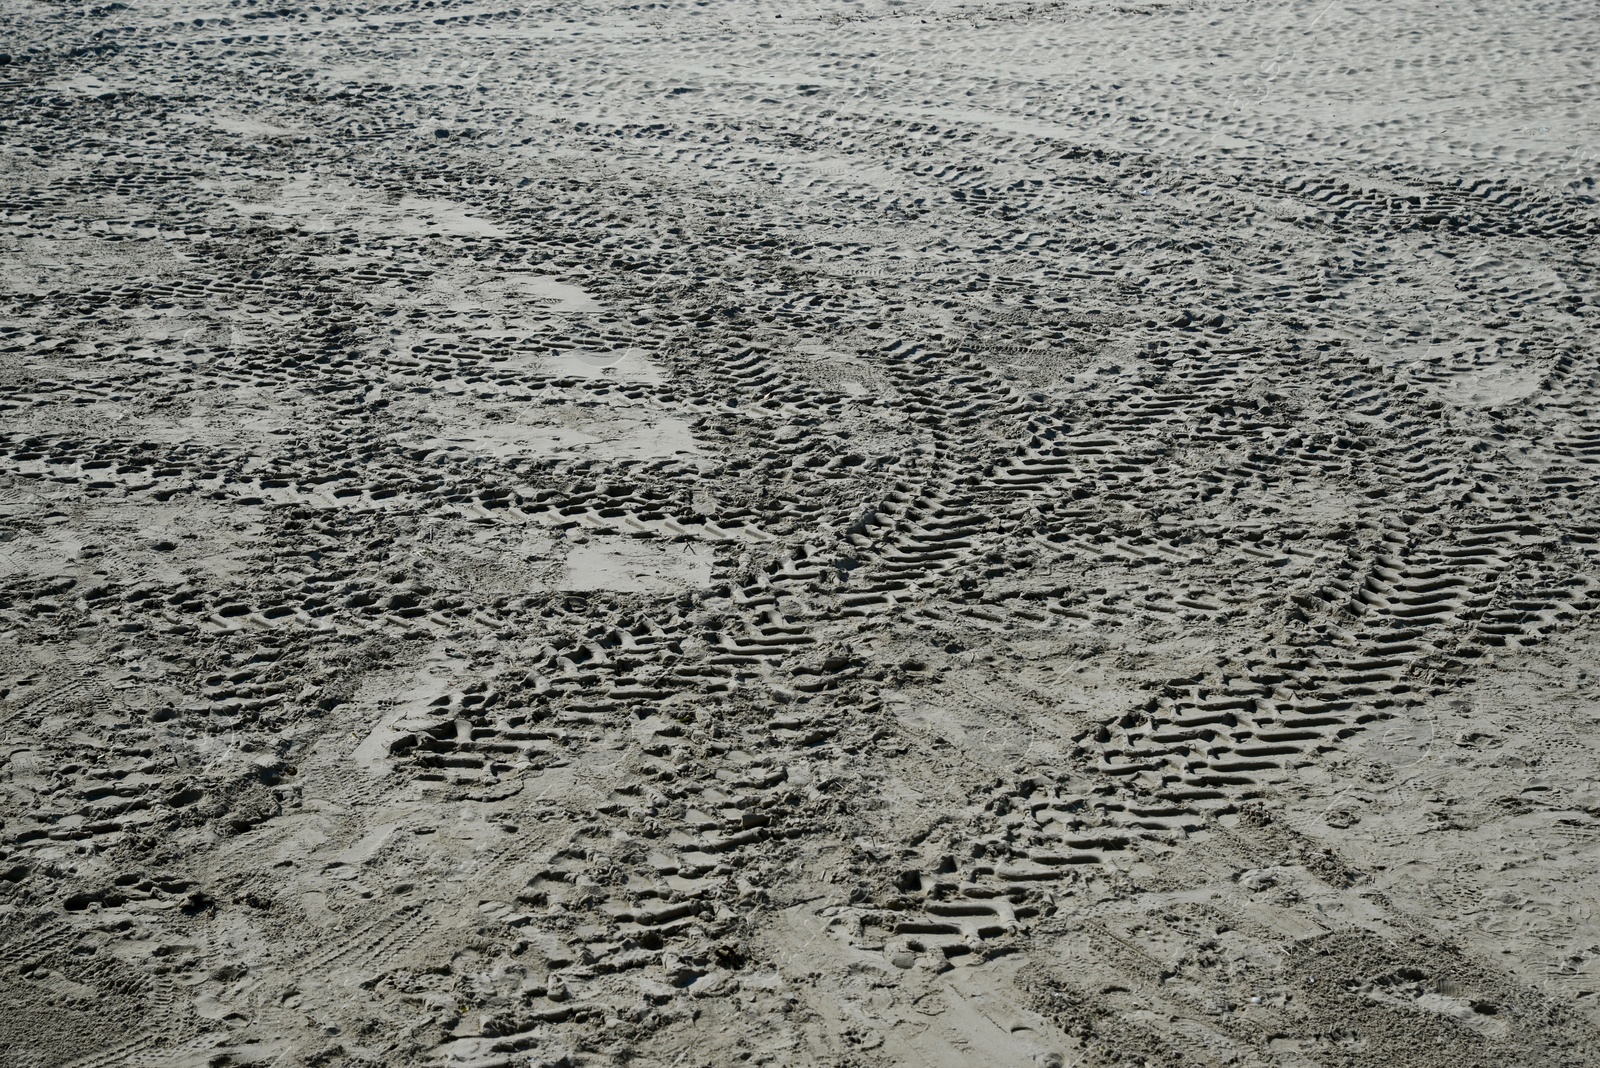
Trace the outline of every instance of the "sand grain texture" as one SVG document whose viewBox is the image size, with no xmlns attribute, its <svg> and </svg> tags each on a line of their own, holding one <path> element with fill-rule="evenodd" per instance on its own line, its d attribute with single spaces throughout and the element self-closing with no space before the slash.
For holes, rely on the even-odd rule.
<svg viewBox="0 0 1600 1068">
<path fill-rule="evenodd" d="M 1596 85 L 1600 14 L 1581 0 L 712 3 L 66 3 L 13 0 L 0 14 L 0 1060 L 18 1068 L 607 1065 L 1576 1066 L 1600 1064 L 1600 395 Z"/>
</svg>

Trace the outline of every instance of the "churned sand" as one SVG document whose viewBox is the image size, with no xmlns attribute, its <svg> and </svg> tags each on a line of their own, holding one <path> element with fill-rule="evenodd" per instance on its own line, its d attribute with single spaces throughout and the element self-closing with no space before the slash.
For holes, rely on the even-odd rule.
<svg viewBox="0 0 1600 1068">
<path fill-rule="evenodd" d="M 0 18 L 0 1064 L 29 1068 L 692 1066 L 1494 1066 L 1600 1065 L 1600 396 L 1595 5 L 1578 0 L 673 2 L 105 3 L 8 0 Z"/>
</svg>

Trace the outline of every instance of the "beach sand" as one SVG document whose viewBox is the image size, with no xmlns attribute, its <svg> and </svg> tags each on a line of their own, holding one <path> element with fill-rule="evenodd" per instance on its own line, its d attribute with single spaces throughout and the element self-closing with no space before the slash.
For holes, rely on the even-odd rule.
<svg viewBox="0 0 1600 1068">
<path fill-rule="evenodd" d="M 1596 77 L 1600 13 L 1583 1 L 667 2 L 109 3 L 8 2 L 0 18 L 0 1064 L 31 1068 L 727 1066 L 1600 1066 L 1600 409 Z"/>
</svg>

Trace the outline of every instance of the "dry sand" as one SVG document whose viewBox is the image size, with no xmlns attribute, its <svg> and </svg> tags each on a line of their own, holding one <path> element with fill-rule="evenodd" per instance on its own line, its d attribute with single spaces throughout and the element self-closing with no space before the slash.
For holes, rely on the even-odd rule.
<svg viewBox="0 0 1600 1068">
<path fill-rule="evenodd" d="M 668 2 L 106 3 L 6 0 L 0 22 L 0 1064 L 38 1068 L 286 1066 L 1523 1066 L 1600 1065 L 1600 397 L 1596 79 L 1600 14 L 1591 0 Z"/>
</svg>

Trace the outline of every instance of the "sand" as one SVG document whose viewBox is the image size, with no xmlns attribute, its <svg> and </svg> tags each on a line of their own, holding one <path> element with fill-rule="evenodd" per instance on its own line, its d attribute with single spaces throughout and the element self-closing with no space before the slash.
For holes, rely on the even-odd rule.
<svg viewBox="0 0 1600 1068">
<path fill-rule="evenodd" d="M 9 3 L 0 19 L 0 1064 L 41 1068 L 285 1066 L 1600 1066 L 1600 403 L 1596 80 L 1600 14 L 1582 0 L 1170 0 L 596 3 Z"/>
</svg>

